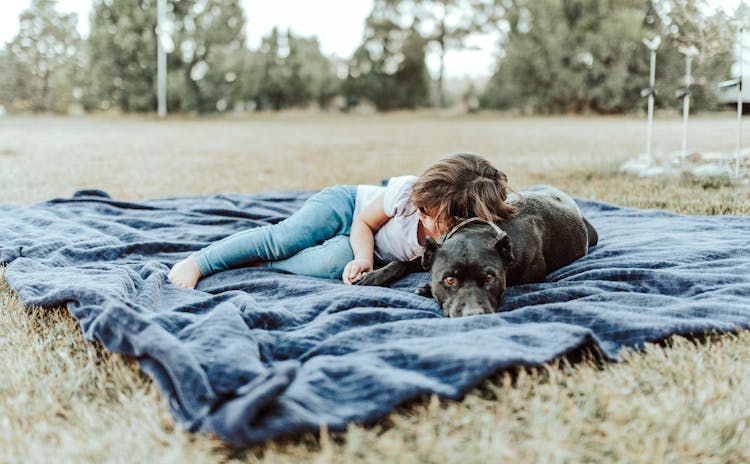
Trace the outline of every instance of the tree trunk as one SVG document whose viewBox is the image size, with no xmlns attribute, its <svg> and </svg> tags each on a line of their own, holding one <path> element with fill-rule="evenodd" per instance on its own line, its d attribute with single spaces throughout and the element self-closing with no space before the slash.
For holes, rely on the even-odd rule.
<svg viewBox="0 0 750 464">
<path fill-rule="evenodd" d="M 440 64 L 438 80 L 438 94 L 437 103 L 440 108 L 444 108 L 445 106 L 444 84 L 445 64 L 445 46 L 443 38 L 441 36 L 440 45 Z"/>
<path fill-rule="evenodd" d="M 37 111 L 49 111 L 49 88 L 50 72 L 45 70 L 42 77 L 42 86 L 40 94 L 39 99 L 35 108 L 33 108 Z"/>
<path fill-rule="evenodd" d="M 440 49 L 440 64 L 437 88 L 438 96 L 437 94 L 436 104 L 441 108 L 445 108 L 444 82 L 445 76 L 445 62 L 446 46 L 445 42 L 446 36 L 446 25 L 445 23 L 447 15 L 448 4 L 447 0 L 443 0 L 443 13 L 440 24 L 439 40 L 438 41 Z"/>
</svg>

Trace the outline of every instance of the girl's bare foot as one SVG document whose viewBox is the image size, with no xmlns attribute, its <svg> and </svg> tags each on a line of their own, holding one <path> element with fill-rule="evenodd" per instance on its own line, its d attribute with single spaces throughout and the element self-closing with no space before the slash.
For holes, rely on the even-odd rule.
<svg viewBox="0 0 750 464">
<path fill-rule="evenodd" d="M 174 284 L 184 288 L 191 289 L 195 288 L 198 281 L 202 276 L 193 256 L 192 255 L 180 261 L 173 266 L 168 275 L 168 279 Z"/>
</svg>

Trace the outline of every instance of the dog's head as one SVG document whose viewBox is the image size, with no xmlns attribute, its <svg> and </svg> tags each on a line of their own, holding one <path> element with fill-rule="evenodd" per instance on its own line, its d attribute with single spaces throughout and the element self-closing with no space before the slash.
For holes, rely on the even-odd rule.
<svg viewBox="0 0 750 464">
<path fill-rule="evenodd" d="M 510 239 L 506 233 L 493 224 L 477 219 L 462 227 L 457 227 L 443 238 L 440 244 L 428 237 L 422 261 L 423 268 L 430 270 L 432 295 L 442 307 L 445 315 L 451 317 L 493 313 L 499 306 L 506 288 L 506 271 L 514 258 Z"/>
</svg>

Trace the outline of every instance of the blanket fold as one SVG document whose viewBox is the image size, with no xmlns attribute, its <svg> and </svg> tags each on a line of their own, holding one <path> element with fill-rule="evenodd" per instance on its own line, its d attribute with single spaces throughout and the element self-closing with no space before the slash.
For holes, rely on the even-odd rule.
<svg viewBox="0 0 750 464">
<path fill-rule="evenodd" d="M 285 219 L 313 192 L 278 192 L 253 195 L 228 194 L 131 202 L 112 199 L 104 191 L 90 190 L 35 205 L 0 205 L 0 263 L 6 264 L 5 278 L 26 305 L 45 307 L 65 306 L 80 323 L 85 339 L 98 341 L 108 350 L 133 356 L 161 388 L 175 418 L 189 430 L 213 434 L 236 446 L 246 446 L 283 436 L 317 431 L 322 423 L 332 430 L 344 430 L 348 423 L 372 424 L 401 404 L 430 393 L 457 400 L 490 374 L 515 365 L 538 365 L 587 346 L 614 360 L 622 348 L 633 348 L 677 334 L 692 334 L 750 328 L 750 217 L 706 217 L 682 216 L 662 211 L 630 209 L 593 201 L 578 200 L 583 212 L 599 231 L 600 241 L 587 256 L 551 274 L 545 283 L 509 287 L 500 314 L 446 320 L 435 302 L 413 292 L 429 280 L 426 273 L 411 274 L 388 288 L 345 286 L 341 282 L 280 273 L 264 268 L 233 269 L 201 280 L 195 290 L 184 290 L 167 282 L 166 275 L 173 262 L 231 233 Z"/>
</svg>

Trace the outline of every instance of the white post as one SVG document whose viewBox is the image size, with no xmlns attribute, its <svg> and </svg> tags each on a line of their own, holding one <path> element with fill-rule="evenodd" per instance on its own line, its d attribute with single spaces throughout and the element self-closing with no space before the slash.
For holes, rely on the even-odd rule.
<svg viewBox="0 0 750 464">
<path fill-rule="evenodd" d="M 655 85 L 656 49 L 659 47 L 661 40 L 660 36 L 656 36 L 650 41 L 643 38 L 643 43 L 650 49 L 650 67 L 649 88 L 642 91 L 642 94 L 647 91 L 648 99 L 648 115 L 647 130 L 646 151 L 649 163 L 652 164 L 653 160 L 651 148 L 652 148 L 652 136 L 653 114 L 654 107 Z"/>
<path fill-rule="evenodd" d="M 656 51 L 651 49 L 650 58 L 650 76 L 649 83 L 648 110 L 647 135 L 647 153 L 650 164 L 653 160 L 651 149 L 652 147 L 652 131 L 653 119 L 654 97 L 655 75 L 655 69 Z"/>
<path fill-rule="evenodd" d="M 681 153 L 682 161 L 684 164 L 687 154 L 687 132 L 689 109 L 690 99 L 689 86 L 691 70 L 691 64 L 692 58 L 688 56 L 686 58 L 686 92 L 683 101 L 683 122 L 682 145 L 682 151 Z"/>
<path fill-rule="evenodd" d="M 739 75 L 737 87 L 738 91 L 737 106 L 737 117 L 738 125 L 734 173 L 735 177 L 739 177 L 741 154 L 742 126 L 743 98 L 743 73 L 744 51 L 743 46 L 744 24 L 740 24 L 739 29 Z"/>
<path fill-rule="evenodd" d="M 690 100 L 690 87 L 692 83 L 691 70 L 692 58 L 698 54 L 698 49 L 693 46 L 682 48 L 678 49 L 686 58 L 685 88 L 682 94 L 683 98 L 683 122 L 682 143 L 681 160 L 684 165 L 687 154 L 687 135 Z"/>
<path fill-rule="evenodd" d="M 157 90 L 158 116 L 163 118 L 167 115 L 166 94 L 167 66 L 166 51 L 163 43 L 166 26 L 165 27 L 166 17 L 166 0 L 158 0 L 157 5 Z"/>
</svg>

